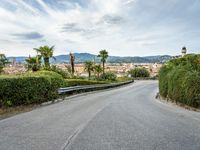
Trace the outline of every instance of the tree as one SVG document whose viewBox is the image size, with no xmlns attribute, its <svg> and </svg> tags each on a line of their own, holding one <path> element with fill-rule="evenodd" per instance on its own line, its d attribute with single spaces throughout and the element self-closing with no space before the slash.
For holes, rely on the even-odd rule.
<svg viewBox="0 0 200 150">
<path fill-rule="evenodd" d="M 105 74 L 105 64 L 108 57 L 109 56 L 107 51 L 105 50 L 101 50 L 99 53 L 98 57 L 101 57 L 101 61 L 103 66 L 103 74 Z"/>
<path fill-rule="evenodd" d="M 45 69 L 47 69 L 51 66 L 50 65 L 49 59 L 52 58 L 55 60 L 55 57 L 53 57 L 54 47 L 53 45 L 52 47 L 46 46 L 42 46 L 38 48 L 34 48 L 37 52 L 37 54 L 38 52 L 40 56 L 41 54 L 42 59 L 43 57 Z"/>
<path fill-rule="evenodd" d="M 73 77 L 74 75 L 75 70 L 74 67 L 75 57 L 71 52 L 70 54 L 70 59 L 71 69 L 71 73 Z"/>
<path fill-rule="evenodd" d="M 94 66 L 94 70 L 97 75 L 98 80 L 100 76 L 100 74 L 103 70 L 100 64 Z"/>
<path fill-rule="evenodd" d="M 150 75 L 150 74 L 147 69 L 143 68 L 134 68 L 136 69 L 132 69 L 128 72 L 131 76 L 132 77 L 149 77 Z"/>
<path fill-rule="evenodd" d="M 41 56 L 36 55 L 38 56 L 34 57 L 32 57 L 28 56 L 30 57 L 25 60 L 26 61 L 28 70 L 32 70 L 33 72 L 36 71 L 40 70 L 41 66 Z"/>
<path fill-rule="evenodd" d="M 5 65 L 9 63 L 8 59 L 6 58 L 5 54 L 0 54 L 0 75 L 3 71 L 3 67 L 4 69 Z"/>
<path fill-rule="evenodd" d="M 86 61 L 85 64 L 85 69 L 88 73 L 88 77 L 90 81 L 91 75 L 92 70 L 93 72 L 93 62 L 91 61 Z"/>
</svg>

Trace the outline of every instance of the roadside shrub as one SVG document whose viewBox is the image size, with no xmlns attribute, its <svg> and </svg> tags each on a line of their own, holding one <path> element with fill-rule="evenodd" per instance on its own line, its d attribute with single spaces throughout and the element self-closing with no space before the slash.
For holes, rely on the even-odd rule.
<svg viewBox="0 0 200 150">
<path fill-rule="evenodd" d="M 183 83 L 184 96 L 186 104 L 192 106 L 196 107 L 200 107 L 200 72 L 196 71 L 192 71 L 194 72 L 188 72 L 185 76 Z"/>
<path fill-rule="evenodd" d="M 36 103 L 40 103 L 52 100 L 58 97 L 58 95 L 57 90 L 64 85 L 64 81 L 61 75 L 58 74 L 54 72 L 44 71 L 38 71 L 40 72 L 32 73 L 28 73 L 24 75 L 8 76 L 0 76 L 0 107 L 5 106 L 14 106 L 32 104 Z"/>
<path fill-rule="evenodd" d="M 168 92 L 168 98 L 169 98 L 173 101 L 177 102 L 186 103 L 185 101 L 183 83 L 185 76 L 185 75 L 187 72 L 185 69 L 177 67 L 176 69 L 171 70 L 168 74 L 168 89 L 167 94 Z"/>
<path fill-rule="evenodd" d="M 167 98 L 173 101 L 178 102 L 189 105 L 195 107 L 200 107 L 200 55 L 185 55 L 187 56 L 181 58 L 172 60 L 170 61 L 161 68 L 159 74 L 159 87 L 160 95 L 165 98 Z"/>
<path fill-rule="evenodd" d="M 150 74 L 147 69 L 143 68 L 134 68 L 136 69 L 132 69 L 128 72 L 131 76 L 132 77 L 136 78 L 141 77 L 149 77 L 150 75 Z"/>
<path fill-rule="evenodd" d="M 114 81 L 116 81 L 117 77 L 116 74 L 115 74 L 112 72 L 107 72 L 105 73 L 100 76 L 100 80 Z"/>
<path fill-rule="evenodd" d="M 50 71 L 51 71 L 55 72 L 59 74 L 64 78 L 70 78 L 70 76 L 69 72 L 62 69 L 54 65 L 49 68 L 47 69 Z"/>
<path fill-rule="evenodd" d="M 164 97 L 167 97 L 168 93 L 168 75 L 167 74 L 169 70 L 170 69 L 166 67 L 168 66 L 164 66 L 160 69 L 159 76 L 159 87 L 160 95 Z"/>
</svg>

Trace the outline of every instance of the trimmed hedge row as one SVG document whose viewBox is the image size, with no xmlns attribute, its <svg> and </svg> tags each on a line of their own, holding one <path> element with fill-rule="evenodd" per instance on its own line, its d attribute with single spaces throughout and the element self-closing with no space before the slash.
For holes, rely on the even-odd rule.
<svg viewBox="0 0 200 150">
<path fill-rule="evenodd" d="M 66 86 L 72 86 L 85 85 L 100 84 L 107 84 L 111 82 L 109 81 L 100 81 L 92 80 L 78 79 L 65 79 Z"/>
<path fill-rule="evenodd" d="M 191 106 L 196 107 L 200 107 L 200 55 L 188 55 L 186 56 L 178 59 L 172 60 L 162 67 L 159 73 L 159 85 L 160 95 L 165 98 L 169 99 L 173 101 L 182 103 Z"/>
<path fill-rule="evenodd" d="M 98 81 L 94 80 L 76 79 L 66 79 L 65 81 L 61 74 L 51 71 L 37 71 L 39 72 L 35 72 L 27 73 L 23 75 L 8 75 L 0 76 L 0 107 L 17 106 L 22 105 L 35 104 L 39 104 L 44 102 L 53 100 L 59 97 L 58 93 L 58 89 L 62 87 L 71 86 L 83 85 L 102 84 L 107 84 L 113 82 L 111 81 Z M 128 78 L 120 78 L 119 81 L 126 80 L 130 79 Z"/>
<path fill-rule="evenodd" d="M 14 106 L 31 104 L 38 103 L 46 102 L 47 101 L 52 100 L 58 97 L 58 95 L 57 90 L 64 85 L 64 80 L 61 75 L 58 74 L 54 72 L 46 71 L 38 71 L 40 72 L 32 73 L 28 73 L 24 75 L 14 76 L 0 76 L 0 107 L 7 106 Z"/>
<path fill-rule="evenodd" d="M 115 82 L 107 80 L 105 81 L 90 80 L 82 79 L 65 79 L 65 86 L 73 86 L 86 85 L 101 84 L 106 84 L 113 83 L 117 82 L 115 83 L 120 82 L 131 81 L 134 79 L 127 77 L 118 77 L 116 81 Z"/>
</svg>

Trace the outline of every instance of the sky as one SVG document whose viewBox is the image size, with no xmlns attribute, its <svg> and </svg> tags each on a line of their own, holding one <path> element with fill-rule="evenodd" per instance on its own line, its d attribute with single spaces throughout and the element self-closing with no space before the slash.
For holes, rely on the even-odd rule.
<svg viewBox="0 0 200 150">
<path fill-rule="evenodd" d="M 121 56 L 132 56 L 169 55 L 176 55 L 180 54 L 182 46 L 186 46 L 189 53 L 200 53 L 200 0 L 0 0 L 0 53 L 4 53 L 8 56 L 34 56 L 36 52 L 32 49 L 46 45 L 50 46 L 55 45 L 54 55 L 67 54 L 73 52 L 81 53 L 86 52 L 96 54 L 102 49 L 107 49 L 110 55 Z"/>
</svg>

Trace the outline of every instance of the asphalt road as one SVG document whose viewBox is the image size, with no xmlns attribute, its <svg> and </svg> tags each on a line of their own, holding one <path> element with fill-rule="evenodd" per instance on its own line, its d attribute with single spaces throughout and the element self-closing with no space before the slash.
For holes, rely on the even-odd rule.
<svg viewBox="0 0 200 150">
<path fill-rule="evenodd" d="M 0 121 L 0 150 L 158 150 L 200 150 L 200 113 L 187 110 L 179 107 L 164 103 L 162 103 L 155 99 L 156 92 L 158 91 L 157 82 L 155 81 L 137 81 L 136 83 L 115 89 L 104 91 L 99 91 L 91 94 L 87 94 L 80 96 L 76 96 L 65 101 L 55 104 L 39 108 L 32 111 L 14 116 Z"/>
</svg>

